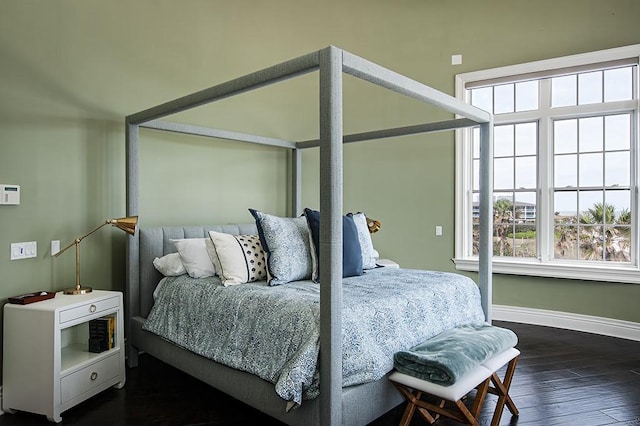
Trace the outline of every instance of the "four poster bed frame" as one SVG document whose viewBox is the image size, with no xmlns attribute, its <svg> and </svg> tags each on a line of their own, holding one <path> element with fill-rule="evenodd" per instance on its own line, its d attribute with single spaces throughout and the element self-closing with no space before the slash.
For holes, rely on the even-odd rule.
<svg viewBox="0 0 640 426">
<path fill-rule="evenodd" d="M 218 364 L 177 346 L 141 328 L 152 303 L 151 293 L 158 280 L 157 272 L 148 271 L 153 252 L 148 243 L 161 252 L 169 238 L 203 237 L 208 229 L 222 229 L 236 234 L 242 232 L 242 226 L 152 228 L 128 239 L 126 299 L 125 304 L 127 327 L 128 363 L 130 367 L 137 365 L 139 351 L 144 351 L 194 376 L 244 402 L 288 424 L 315 424 L 332 425 L 368 423 L 402 402 L 402 398 L 385 377 L 376 382 L 342 388 L 341 308 L 342 302 L 342 245 L 343 183 L 342 144 L 390 137 L 480 126 L 480 216 L 479 283 L 482 306 L 487 322 L 491 321 L 492 283 L 491 279 L 492 171 L 492 115 L 441 92 L 336 47 L 330 46 L 320 50 L 136 113 L 126 117 L 126 131 L 127 215 L 137 215 L 139 210 L 139 128 L 146 128 L 282 147 L 292 151 L 292 214 L 301 214 L 301 149 L 316 147 L 320 148 L 320 208 L 321 212 L 320 257 L 331 260 L 320 263 L 320 275 L 324 277 L 320 293 L 320 397 L 309 401 L 289 412 L 284 411 L 285 402 L 276 395 L 271 384 L 253 375 Z M 235 95 L 308 73 L 319 70 L 320 126 L 319 140 L 296 142 L 164 121 L 164 117 Z M 343 94 L 342 72 L 415 99 L 437 106 L 458 117 L 450 120 L 348 135 L 343 134 Z"/>
</svg>

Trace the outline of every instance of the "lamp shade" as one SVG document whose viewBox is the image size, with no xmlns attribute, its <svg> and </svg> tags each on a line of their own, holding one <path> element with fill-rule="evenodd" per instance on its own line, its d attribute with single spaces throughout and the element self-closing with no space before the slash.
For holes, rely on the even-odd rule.
<svg viewBox="0 0 640 426">
<path fill-rule="evenodd" d="M 110 224 L 122 230 L 131 235 L 134 235 L 137 227 L 138 220 L 138 216 L 133 216 L 127 217 L 117 219 L 113 219 L 109 220 Z"/>
</svg>

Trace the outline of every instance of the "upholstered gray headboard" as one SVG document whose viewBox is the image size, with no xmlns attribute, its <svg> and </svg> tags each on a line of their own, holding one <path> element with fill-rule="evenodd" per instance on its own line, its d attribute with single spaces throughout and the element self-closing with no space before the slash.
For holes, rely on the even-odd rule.
<svg viewBox="0 0 640 426">
<path fill-rule="evenodd" d="M 222 232 L 237 235 L 249 235 L 257 233 L 256 224 L 198 226 L 180 226 L 160 227 L 140 228 L 138 233 L 139 243 L 139 254 L 138 258 L 139 282 L 137 287 L 139 291 L 139 315 L 146 318 L 153 304 L 153 292 L 162 276 L 155 268 L 152 263 L 155 258 L 171 253 L 176 252 L 172 239 L 194 238 L 209 238 L 208 231 Z M 131 290 L 137 286 L 130 286 Z"/>
</svg>

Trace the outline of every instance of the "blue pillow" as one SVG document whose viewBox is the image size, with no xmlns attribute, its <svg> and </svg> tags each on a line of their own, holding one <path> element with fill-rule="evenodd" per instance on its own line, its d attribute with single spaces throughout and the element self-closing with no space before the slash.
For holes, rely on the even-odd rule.
<svg viewBox="0 0 640 426">
<path fill-rule="evenodd" d="M 351 216 L 343 216 L 343 270 L 342 276 L 346 277 L 362 275 L 363 271 L 362 260 L 362 252 L 358 237 L 358 231 L 355 222 Z M 319 282 L 319 245 L 320 223 L 320 212 L 306 208 L 305 214 L 311 236 L 312 248 L 311 252 L 313 259 L 313 269 L 312 278 L 315 282 Z"/>
<path fill-rule="evenodd" d="M 268 284 L 272 286 L 311 278 L 312 264 L 310 249 L 308 228 L 304 217 L 289 218 L 270 215 L 253 209 L 249 209 L 250 213 L 254 216 L 262 248 L 267 254 L 267 276 Z"/>
</svg>

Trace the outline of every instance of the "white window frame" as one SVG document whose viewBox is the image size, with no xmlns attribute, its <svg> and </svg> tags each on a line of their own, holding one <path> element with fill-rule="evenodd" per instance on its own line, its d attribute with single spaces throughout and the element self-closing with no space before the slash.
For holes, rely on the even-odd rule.
<svg viewBox="0 0 640 426">
<path fill-rule="evenodd" d="M 519 258 L 493 257 L 492 265 L 494 273 L 600 281 L 632 283 L 640 283 L 640 226 L 638 222 L 640 207 L 638 192 L 640 159 L 639 134 L 640 96 L 638 96 L 638 81 L 634 81 L 635 99 L 622 102 L 624 109 L 637 111 L 632 117 L 632 128 L 631 207 L 632 221 L 635 225 L 632 237 L 632 263 L 600 262 L 587 262 L 553 259 L 543 259 L 540 252 L 537 258 Z M 523 80 L 541 78 L 554 71 L 570 73 L 574 73 L 589 69 L 596 64 L 640 64 L 640 44 L 521 64 L 456 75 L 455 88 L 456 97 L 470 103 L 470 90 L 465 88 L 474 82 L 487 82 L 491 84 L 510 81 L 516 76 Z M 456 130 L 456 147 L 455 248 L 454 262 L 457 270 L 478 271 L 478 257 L 471 255 L 470 245 L 472 241 L 468 236 L 472 231 L 472 163 L 471 129 Z M 552 201 L 553 189 L 543 190 L 538 186 L 538 211 L 547 210 Z M 545 230 L 550 227 L 548 214 L 538 215 L 538 229 Z M 549 247 L 548 232 L 540 232 L 541 243 Z M 548 143 L 538 154 L 538 158 L 548 158 Z M 553 173 L 552 168 L 541 167 L 538 173 Z M 540 125 L 539 132 L 552 132 L 546 126 Z"/>
</svg>

